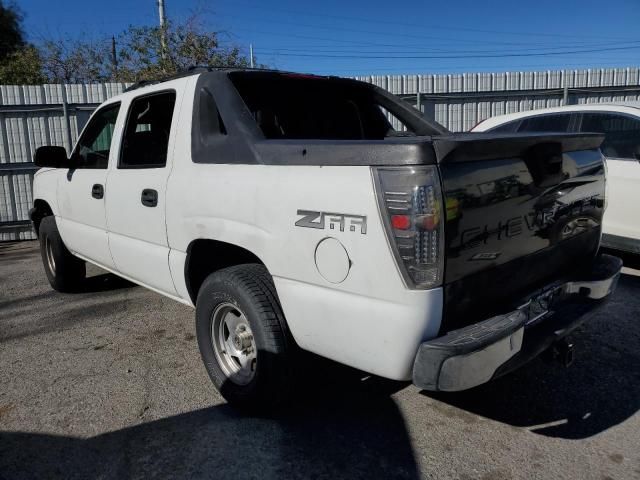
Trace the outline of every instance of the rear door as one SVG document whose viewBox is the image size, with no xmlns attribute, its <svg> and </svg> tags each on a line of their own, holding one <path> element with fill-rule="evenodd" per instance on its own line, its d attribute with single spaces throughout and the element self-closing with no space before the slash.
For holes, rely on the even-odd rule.
<svg viewBox="0 0 640 480">
<path fill-rule="evenodd" d="M 640 240 L 640 224 L 637 220 L 637 205 L 640 201 L 640 118 L 629 115 L 609 112 L 590 112 L 583 114 L 580 129 L 584 132 L 603 132 L 606 136 L 601 148 L 607 160 L 608 206 L 603 225 L 605 243 L 615 242 L 617 244 L 621 240 L 609 236 L 621 237 Z"/>
<path fill-rule="evenodd" d="M 120 108 L 120 103 L 114 103 L 101 108 L 92 116 L 82 133 L 71 156 L 74 166 L 61 177 L 58 184 L 58 200 L 59 216 L 56 220 L 62 237 L 67 247 L 72 251 L 92 261 L 108 268 L 114 267 L 109 248 L 106 224 L 105 201 L 108 193 L 107 184 L 107 169 L 110 158 L 114 156 L 112 145 L 113 136 Z M 111 163 L 115 162 L 115 158 L 111 158 Z"/>
<path fill-rule="evenodd" d="M 172 295 L 176 293 L 171 277 L 168 259 L 169 251 L 166 228 L 165 196 L 168 176 L 171 168 L 173 146 L 176 129 L 173 119 L 177 117 L 179 91 L 166 89 L 134 97 L 128 107 L 117 165 L 109 174 L 109 194 L 107 198 L 106 208 L 109 233 L 109 244 L 116 268 L 122 274 L 159 291 Z"/>
</svg>

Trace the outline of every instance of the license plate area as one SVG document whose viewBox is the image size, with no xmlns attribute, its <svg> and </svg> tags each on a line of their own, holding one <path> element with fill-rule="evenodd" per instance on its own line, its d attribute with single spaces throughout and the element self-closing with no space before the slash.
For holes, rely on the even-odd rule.
<svg viewBox="0 0 640 480">
<path fill-rule="evenodd" d="M 526 314 L 527 318 L 524 326 L 530 326 L 541 321 L 550 316 L 553 312 L 553 306 L 562 292 L 561 286 L 553 286 L 535 294 L 531 297 L 522 305 L 518 309 Z"/>
</svg>

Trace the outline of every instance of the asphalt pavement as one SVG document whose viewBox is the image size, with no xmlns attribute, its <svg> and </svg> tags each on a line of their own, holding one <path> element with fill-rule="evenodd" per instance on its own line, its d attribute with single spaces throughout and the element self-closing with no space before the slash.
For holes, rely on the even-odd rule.
<svg viewBox="0 0 640 480">
<path fill-rule="evenodd" d="M 537 359 L 517 371 L 481 387 L 457 394 L 428 394 L 409 384 L 385 381 L 318 358 L 310 358 L 292 407 L 268 417 L 247 417 L 229 407 L 213 388 L 200 359 L 194 335 L 194 310 L 92 267 L 84 293 L 62 294 L 53 291 L 46 281 L 36 242 L 0 243 L 0 479 L 68 478 L 357 479 L 640 479 L 640 271 L 626 267 L 615 296 L 574 335 L 576 361 L 569 369 Z"/>
</svg>

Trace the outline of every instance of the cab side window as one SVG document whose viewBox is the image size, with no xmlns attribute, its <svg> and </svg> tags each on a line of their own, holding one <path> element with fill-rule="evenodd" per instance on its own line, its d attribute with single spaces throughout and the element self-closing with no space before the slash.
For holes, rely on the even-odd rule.
<svg viewBox="0 0 640 480">
<path fill-rule="evenodd" d="M 518 129 L 518 132 L 567 132 L 569 128 L 571 114 L 558 114 L 556 115 L 541 115 L 527 118 L 523 120 Z"/>
<path fill-rule="evenodd" d="M 85 169 L 106 169 L 108 165 L 109 154 L 116 121 L 121 104 L 114 104 L 105 107 L 100 110 L 90 119 L 89 123 L 83 132 L 79 140 L 73 155 L 74 168 Z"/>
<path fill-rule="evenodd" d="M 601 147 L 603 154 L 607 157 L 613 158 L 640 159 L 640 120 L 628 116 L 603 112 L 604 113 L 585 113 L 582 118 L 581 129 L 582 132 L 593 132 L 605 134 L 605 139 Z"/>
<path fill-rule="evenodd" d="M 169 139 L 176 96 L 174 91 L 156 93 L 136 98 L 131 103 L 123 137 L 121 153 L 118 168 L 126 169 L 155 168 L 163 168 L 166 164 Z"/>
</svg>

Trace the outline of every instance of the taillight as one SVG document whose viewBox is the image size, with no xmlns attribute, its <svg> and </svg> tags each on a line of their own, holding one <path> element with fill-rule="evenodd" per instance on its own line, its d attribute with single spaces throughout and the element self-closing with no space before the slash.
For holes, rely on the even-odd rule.
<svg viewBox="0 0 640 480">
<path fill-rule="evenodd" d="M 406 167 L 374 167 L 373 172 L 380 209 L 390 245 L 395 255 L 398 267 L 408 287 L 422 289 L 436 287 L 442 283 L 443 267 L 444 215 L 438 171 L 435 166 L 408 166 Z"/>
<path fill-rule="evenodd" d="M 604 171 L 604 183 L 605 187 L 604 198 L 603 215 L 606 211 L 608 206 L 609 190 L 609 186 L 608 167 L 606 159 L 607 158 L 602 155 L 602 159 Z"/>
</svg>

